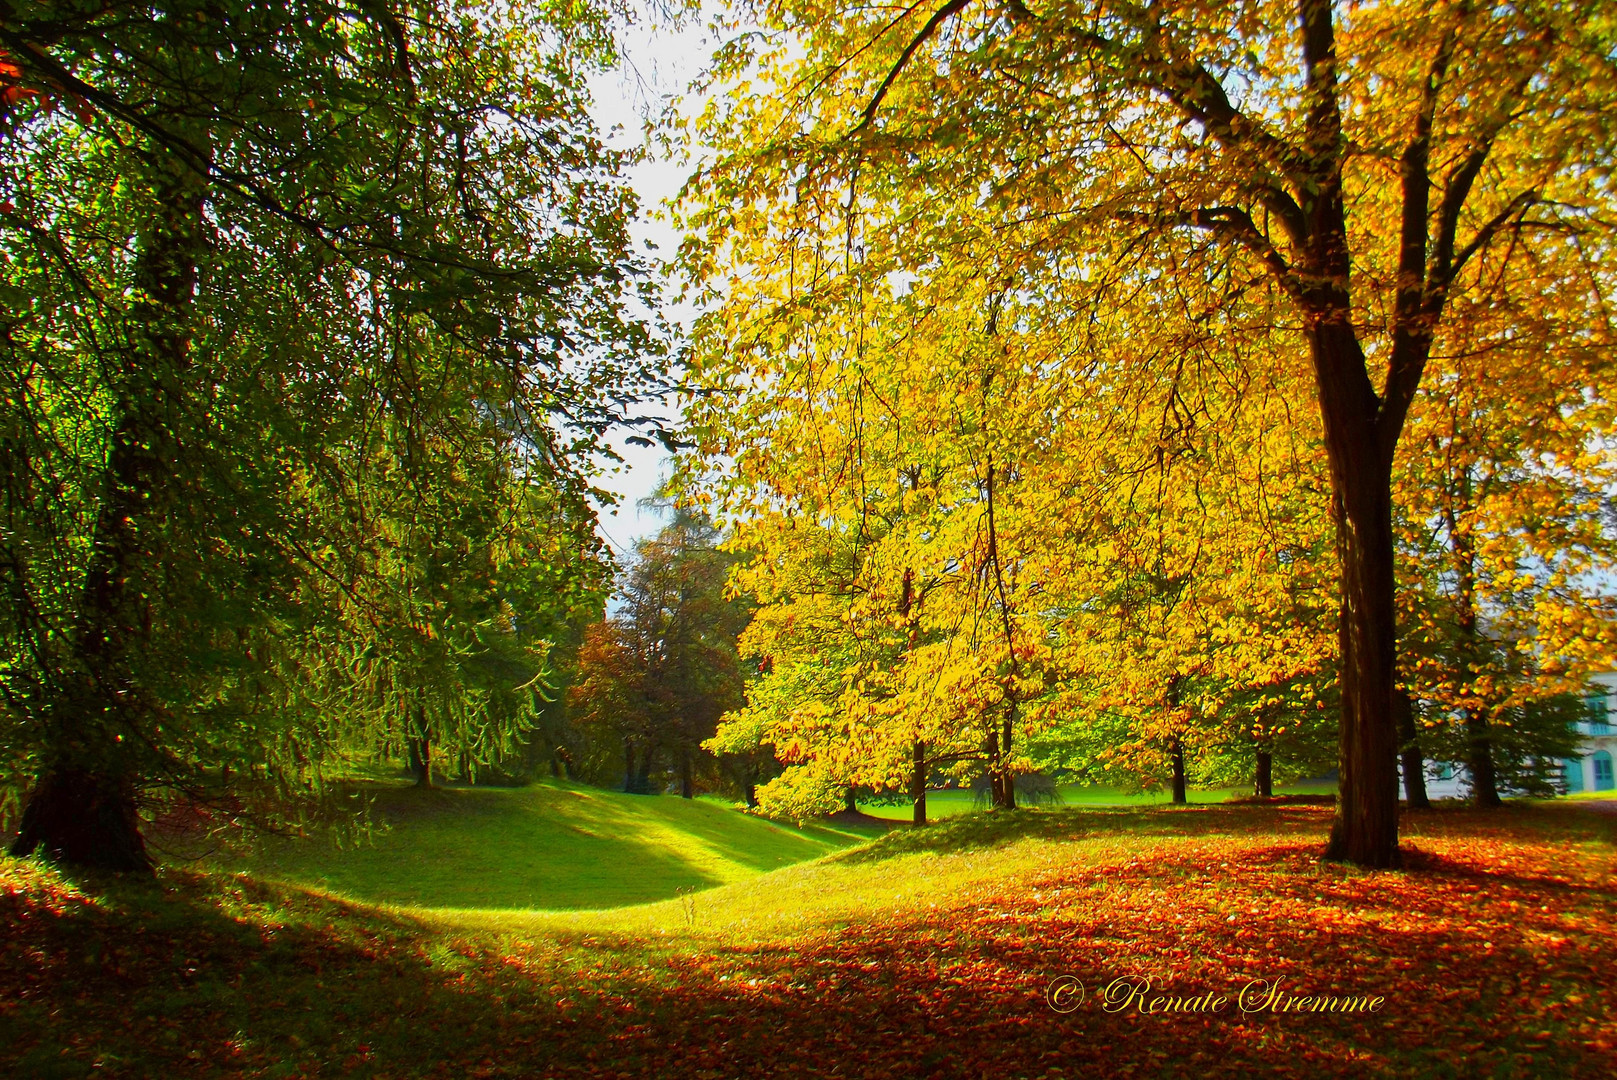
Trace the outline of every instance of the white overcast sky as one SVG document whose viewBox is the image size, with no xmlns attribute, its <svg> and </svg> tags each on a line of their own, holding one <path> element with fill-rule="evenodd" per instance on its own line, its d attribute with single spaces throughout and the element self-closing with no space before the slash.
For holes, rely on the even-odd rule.
<svg viewBox="0 0 1617 1080">
<path fill-rule="evenodd" d="M 624 63 L 615 71 L 598 76 L 591 81 L 595 120 L 609 145 L 625 148 L 643 146 L 645 118 L 661 111 L 667 98 L 683 95 L 690 81 L 699 74 L 716 43 L 702 20 L 693 20 L 683 29 L 674 29 L 655 16 L 643 16 L 624 36 Z M 625 462 L 603 477 L 598 485 L 621 496 L 617 507 L 601 511 L 599 528 L 620 558 L 631 553 L 635 541 L 656 532 L 662 522 L 659 513 L 636 505 L 653 491 L 668 468 L 667 456 L 660 446 L 655 449 L 625 445 L 622 432 L 613 442 Z M 638 247 L 650 240 L 659 250 L 652 256 L 669 257 L 678 243 L 678 234 L 664 221 L 655 218 L 665 200 L 674 197 L 685 178 L 683 166 L 653 157 L 631 170 L 629 179 L 640 200 L 642 212 L 635 236 Z M 663 313 L 676 323 L 684 313 L 677 310 Z M 676 405 L 670 400 L 667 411 L 671 420 Z"/>
</svg>

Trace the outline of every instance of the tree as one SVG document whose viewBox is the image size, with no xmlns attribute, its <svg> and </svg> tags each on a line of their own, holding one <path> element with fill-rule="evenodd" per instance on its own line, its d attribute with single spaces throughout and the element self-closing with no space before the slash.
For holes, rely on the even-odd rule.
<svg viewBox="0 0 1617 1080">
<path fill-rule="evenodd" d="M 671 770 L 685 799 L 694 796 L 698 771 L 704 765 L 703 743 L 712 736 L 722 714 L 740 703 L 742 682 L 736 641 L 747 619 L 746 604 L 725 594 L 732 558 L 718 549 L 719 531 L 704 515 L 682 507 L 655 538 L 640 542 L 620 592 L 622 610 L 587 631 L 571 696 L 575 720 L 587 729 L 608 734 L 623 749 L 624 791 L 648 795 L 661 786 L 650 781 Z"/>
<path fill-rule="evenodd" d="M 1606 299 L 1546 287 L 1571 271 L 1524 274 L 1487 252 L 1478 255 L 1486 287 L 1457 298 L 1449 326 L 1436 342 L 1429 385 L 1416 398 L 1410 416 L 1410 454 L 1398 471 L 1403 680 L 1429 727 L 1418 735 L 1420 748 L 1466 763 L 1473 799 L 1481 806 L 1500 805 L 1501 771 L 1520 777 L 1528 763 L 1564 754 L 1567 737 L 1560 697 L 1579 693 L 1587 675 L 1617 663 L 1617 608 L 1608 585 L 1617 560 L 1617 525 L 1609 515 L 1617 465 L 1611 440 L 1614 330 Z M 1583 262 L 1573 244 L 1538 251 L 1537 258 L 1561 264 Z"/>
<path fill-rule="evenodd" d="M 696 379 L 744 393 L 701 399 L 689 414 L 708 461 L 732 455 L 738 467 L 717 487 L 724 509 L 738 518 L 737 546 L 752 555 L 738 581 L 762 606 L 742 645 L 768 669 L 749 688 L 747 708 L 727 718 L 715 744 L 734 750 L 771 746 L 786 770 L 758 794 L 765 809 L 798 818 L 840 808 L 849 786 L 909 792 L 922 823 L 929 776 L 987 770 L 996 806 L 1013 807 L 1019 744 L 1037 722 L 1032 709 L 1044 692 L 1040 551 L 1029 543 L 1051 488 L 1043 482 L 1059 446 L 1027 447 L 1023 421 L 1044 432 L 1067 391 L 1037 377 L 1050 345 L 1014 332 L 1023 299 L 989 281 L 951 281 L 958 289 L 895 294 L 871 267 L 833 309 L 784 311 L 743 297 L 701 326 L 689 358 Z M 838 222 L 824 220 L 800 253 L 809 260 Z M 782 275 L 764 279 L 760 293 L 790 286 Z M 702 490 L 702 463 L 693 460 L 689 483 Z M 728 348 L 732 330 L 746 335 L 744 347 Z"/>
<path fill-rule="evenodd" d="M 588 6 L 517 15 L 497 5 L 176 2 L 161 5 L 48 3 L 2 13 L 9 88 L 0 127 L 0 245 L 5 249 L 0 474 L 4 487 L 0 620 L 4 737 L 33 779 L 14 852 L 43 849 L 69 861 L 126 870 L 146 867 L 137 800 L 155 790 L 205 795 L 215 767 L 241 766 L 295 794 L 318 785 L 324 756 L 401 722 L 402 703 L 376 691 L 378 666 L 417 667 L 424 658 L 399 649 L 394 618 L 431 639 L 456 604 L 469 603 L 441 660 L 459 669 L 516 578 L 533 581 L 518 552 L 542 520 L 523 505 L 535 488 L 580 521 L 596 438 L 635 394 L 631 363 L 651 342 L 622 309 L 635 270 L 624 229 L 634 205 L 584 116 L 583 74 L 611 56 L 604 15 Z M 587 580 L 597 572 L 591 551 L 544 549 L 558 580 Z M 441 509 L 442 532 L 410 522 L 409 503 Z M 452 584 L 420 568 L 453 550 Z M 443 585 L 460 601 L 421 596 Z"/>
<path fill-rule="evenodd" d="M 890 12 L 811 0 L 746 8 L 765 30 L 723 53 L 714 77 L 755 87 L 747 101 L 709 110 L 700 124 L 721 157 L 690 183 L 691 220 L 709 239 L 687 261 L 697 281 L 752 273 L 759 239 L 843 198 L 861 260 L 920 277 L 967 257 L 982 232 L 997 237 L 995 266 L 1016 266 L 1018 288 L 1083 298 L 1076 310 L 1098 310 L 1169 278 L 1203 287 L 1223 262 L 1237 262 L 1239 288 L 1275 288 L 1312 369 L 1331 483 L 1340 576 L 1341 796 L 1326 855 L 1373 867 L 1397 863 L 1394 558 L 1391 481 L 1401 434 L 1452 297 L 1474 287 L 1482 251 L 1518 265 L 1567 234 L 1603 235 L 1604 181 L 1613 88 L 1611 25 L 1592 1 L 1505 6 L 1388 4 L 1340 9 L 1327 0 L 1173 8 L 1068 2 L 1049 5 L 955 0 Z M 1147 331 L 1130 372 L 1172 372 Z M 807 290 L 826 298 L 840 288 L 834 269 L 803 266 Z M 1558 279 L 1556 287 L 1596 295 L 1601 274 Z"/>
</svg>

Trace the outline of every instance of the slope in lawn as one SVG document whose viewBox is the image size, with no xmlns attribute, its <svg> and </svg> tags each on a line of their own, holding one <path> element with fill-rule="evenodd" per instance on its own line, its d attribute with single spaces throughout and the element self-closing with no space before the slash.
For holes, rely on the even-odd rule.
<svg viewBox="0 0 1617 1080">
<path fill-rule="evenodd" d="M 1326 807 L 1209 806 L 1186 809 L 1067 810 L 967 816 L 923 832 L 897 831 L 878 841 L 702 894 L 694 911 L 677 901 L 615 911 L 539 913 L 377 911 L 250 880 L 166 869 L 155 883 L 66 878 L 28 862 L 0 861 L 0 1075 L 226 1076 L 230 1075 L 596 1077 L 714 1076 L 1141 1077 L 1609 1077 L 1617 1043 L 1616 817 L 1567 806 L 1413 813 L 1403 819 L 1405 871 L 1372 873 L 1319 861 Z M 1379 995 L 1385 1004 L 1372 1014 L 1237 1008 L 1234 995 L 1254 979 L 1297 995 Z M 1177 995 L 1229 994 L 1231 1003 L 1214 1014 L 1104 1008 L 1098 993 L 1120 977 Z M 1087 998 L 1048 1005 L 1046 990 L 1062 974 L 1084 980 Z"/>
<path fill-rule="evenodd" d="M 318 888 L 362 901 L 430 907 L 501 909 L 564 909 L 616 907 L 666 899 L 683 890 L 711 888 L 816 857 L 867 838 L 855 830 L 822 826 L 793 827 L 750 816 L 713 801 L 630 795 L 549 781 L 521 789 L 373 786 L 373 812 L 380 827 L 369 837 L 340 850 L 324 838 L 273 842 L 252 858 L 227 864 L 228 868 Z"/>
</svg>

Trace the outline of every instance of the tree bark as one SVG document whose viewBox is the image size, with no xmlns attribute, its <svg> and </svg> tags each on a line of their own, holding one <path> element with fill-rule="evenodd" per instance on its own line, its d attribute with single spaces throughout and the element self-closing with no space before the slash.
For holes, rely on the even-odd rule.
<svg viewBox="0 0 1617 1080">
<path fill-rule="evenodd" d="M 924 826 L 927 822 L 926 794 L 927 784 L 926 744 L 924 740 L 916 740 L 913 747 L 912 768 L 910 791 L 913 802 L 913 812 L 912 821 L 915 826 Z"/>
<path fill-rule="evenodd" d="M 1172 804 L 1177 805 L 1188 805 L 1187 795 L 1186 776 L 1183 748 L 1180 738 L 1176 735 L 1171 738 L 1170 751 L 1172 766 Z"/>
<path fill-rule="evenodd" d="M 424 788 L 432 788 L 431 771 L 431 749 L 430 740 L 423 735 L 408 739 L 409 765 L 417 787 Z"/>
<path fill-rule="evenodd" d="M 1312 333 L 1333 485 L 1332 507 L 1342 574 L 1339 625 L 1341 716 L 1339 751 L 1339 797 L 1325 857 L 1375 868 L 1398 866 L 1397 729 L 1393 711 L 1396 653 L 1390 454 L 1384 459 L 1377 436 L 1375 396 L 1365 372 L 1362 353 L 1342 311 L 1339 322 L 1320 323 Z"/>
<path fill-rule="evenodd" d="M 1397 716 L 1401 746 L 1400 753 L 1407 806 L 1414 809 L 1430 809 L 1430 803 L 1425 784 L 1423 755 L 1414 721 L 1412 704 L 1406 691 L 1395 689 L 1394 706 Z"/>
<path fill-rule="evenodd" d="M 1393 707 L 1396 665 L 1395 581 L 1390 478 L 1396 447 L 1430 350 L 1431 334 L 1441 310 L 1441 287 L 1431 291 L 1432 276 L 1449 273 L 1452 227 L 1439 230 L 1437 255 L 1427 259 L 1431 114 L 1423 111 L 1404 156 L 1399 283 L 1384 397 L 1376 392 L 1363 349 L 1354 329 L 1350 285 L 1352 265 L 1343 182 L 1346 145 L 1340 108 L 1338 59 L 1335 52 L 1334 6 L 1327 0 L 1299 0 L 1305 68 L 1307 195 L 1286 207 L 1297 253 L 1289 283 L 1302 315 L 1316 381 L 1330 476 L 1337 551 L 1341 570 L 1339 627 L 1341 711 L 1338 802 L 1325 857 L 1378 869 L 1398 865 L 1397 728 Z M 1421 109 L 1433 106 L 1443 73 L 1436 71 Z"/>
<path fill-rule="evenodd" d="M 9 853 L 21 858 L 38 851 L 67 863 L 104 870 L 146 872 L 153 867 L 141 834 L 134 790 L 98 774 L 63 766 L 46 774 L 30 795 L 22 816 L 18 833 Z"/>
<path fill-rule="evenodd" d="M 1488 732 L 1487 714 L 1483 709 L 1469 708 L 1464 711 L 1464 722 L 1468 737 L 1468 770 L 1471 782 L 1473 803 L 1480 808 L 1495 808 L 1503 805 L 1498 789 L 1491 739 Z"/>
<path fill-rule="evenodd" d="M 103 366 L 115 396 L 109 404 L 108 452 L 78 608 L 67 636 L 71 653 L 58 677 L 54 699 L 37 704 L 51 743 L 46 762 L 28 798 L 12 852 L 21 856 L 40 849 L 70 863 L 113 870 L 148 871 L 152 865 L 141 836 L 136 794 L 141 784 L 175 765 L 150 728 L 161 722 L 162 709 L 149 697 L 136 671 L 153 646 L 154 598 L 162 585 L 154 580 L 164 563 L 169 520 L 180 504 L 177 432 L 182 424 L 183 380 L 190 366 L 196 268 L 205 245 L 200 183 L 190 170 L 154 145 L 144 180 L 153 192 L 154 217 L 143 227 L 133 267 L 128 348 L 113 346 Z"/>
<path fill-rule="evenodd" d="M 634 791 L 638 794 L 652 794 L 650 786 L 649 776 L 652 769 L 655 752 L 655 746 L 648 746 L 640 760 L 640 767 L 635 779 Z"/>
<path fill-rule="evenodd" d="M 1000 762 L 1002 781 L 1000 808 L 1017 809 L 1015 779 L 1010 766 L 1011 759 L 1013 720 L 1015 708 L 1013 699 L 1010 710 L 1002 726 L 1002 744 Z"/>
<path fill-rule="evenodd" d="M 687 747 L 681 754 L 680 773 L 681 797 L 685 799 L 693 799 L 694 789 L 690 753 Z"/>
<path fill-rule="evenodd" d="M 1002 785 L 1003 779 L 1001 770 L 998 735 L 991 724 L 984 738 L 984 753 L 986 758 L 991 800 L 991 806 L 998 808 L 1004 805 Z"/>
<path fill-rule="evenodd" d="M 1272 754 L 1265 750 L 1258 750 L 1256 754 L 1256 766 L 1254 780 L 1254 796 L 1262 798 L 1273 798 L 1272 769 Z"/>
<path fill-rule="evenodd" d="M 844 793 L 845 799 L 844 811 L 850 814 L 855 814 L 859 813 L 856 801 L 855 789 L 851 785 L 846 788 Z"/>
<path fill-rule="evenodd" d="M 745 805 L 750 809 L 757 807 L 756 784 L 749 781 L 742 785 L 742 789 Z"/>
</svg>

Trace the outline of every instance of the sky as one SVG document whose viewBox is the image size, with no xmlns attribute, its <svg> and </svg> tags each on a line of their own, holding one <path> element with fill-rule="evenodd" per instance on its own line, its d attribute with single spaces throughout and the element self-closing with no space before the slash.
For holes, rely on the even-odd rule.
<svg viewBox="0 0 1617 1080">
<path fill-rule="evenodd" d="M 645 117 L 660 110 L 668 97 L 680 95 L 698 74 L 716 42 L 698 21 L 680 31 L 646 18 L 626 32 L 623 43 L 624 61 L 615 71 L 599 75 L 591 81 L 594 119 L 609 145 L 620 148 L 643 146 Z M 635 541 L 655 533 L 663 522 L 657 510 L 638 507 L 638 502 L 651 494 L 668 470 L 667 454 L 661 449 L 626 445 L 627 430 L 612 440 L 625 463 L 612 467 L 597 485 L 620 496 L 616 508 L 601 508 L 599 529 L 620 560 L 631 554 Z M 675 195 L 686 177 L 683 166 L 653 157 L 630 170 L 628 179 L 639 196 L 642 213 L 634 234 L 638 248 L 648 241 L 658 246 L 653 256 L 669 257 L 679 241 L 677 232 L 654 216 L 665 201 Z M 676 309 L 663 314 L 677 324 L 689 313 Z M 670 399 L 664 413 L 671 420 L 678 409 Z"/>
</svg>

